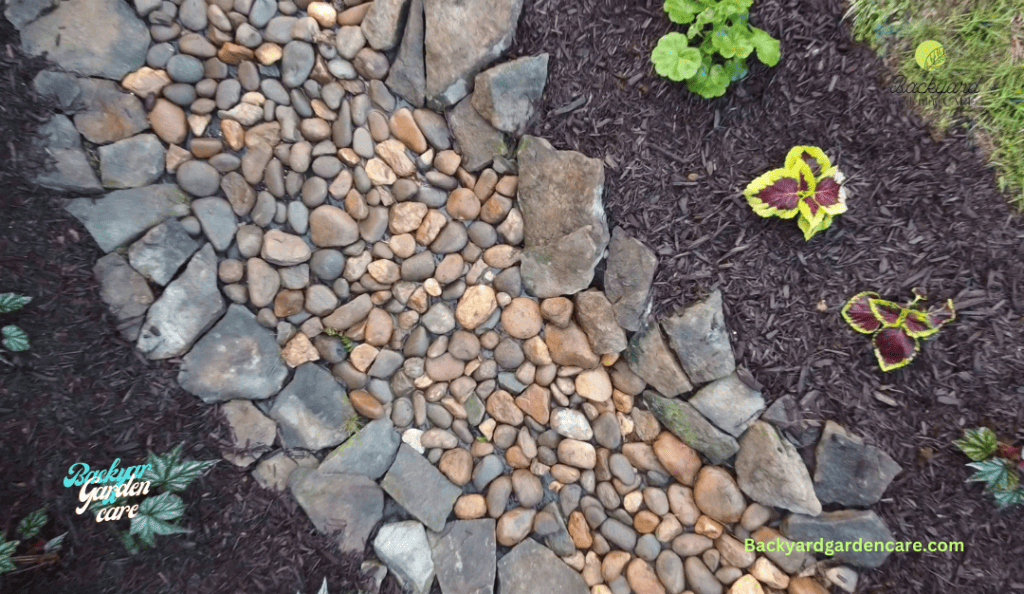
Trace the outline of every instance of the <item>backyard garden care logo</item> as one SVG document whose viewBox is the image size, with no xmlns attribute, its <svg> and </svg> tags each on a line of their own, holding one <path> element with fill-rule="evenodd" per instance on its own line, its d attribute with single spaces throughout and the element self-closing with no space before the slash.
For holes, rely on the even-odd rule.
<svg viewBox="0 0 1024 594">
<path fill-rule="evenodd" d="M 933 40 L 928 40 L 923 42 L 916 48 L 915 55 L 915 60 L 920 67 L 927 71 L 936 70 L 945 64 L 945 54 L 943 46 L 937 41 Z"/>
<path fill-rule="evenodd" d="M 107 470 L 90 470 L 90 466 L 83 462 L 76 462 L 69 467 L 68 476 L 62 480 L 66 488 L 76 486 L 80 487 L 78 499 L 83 504 L 75 510 L 76 514 L 84 514 L 92 503 L 108 504 L 120 499 L 149 494 L 150 481 L 135 482 L 151 468 L 150 464 L 118 468 L 121 460 L 117 458 Z M 96 514 L 96 522 L 120 519 L 124 513 L 132 519 L 138 513 L 139 504 L 102 507 Z"/>
<path fill-rule="evenodd" d="M 899 74 L 893 78 L 889 89 L 890 93 L 898 95 L 897 99 L 904 103 L 937 108 L 943 106 L 970 106 L 975 102 L 980 82 L 971 83 L 952 81 L 946 80 L 927 80 L 919 82 L 911 82 L 905 74 Z M 943 45 L 935 40 L 926 40 L 918 45 L 914 53 L 915 61 L 921 69 L 929 73 L 937 73 L 946 63 L 946 54 Z"/>
</svg>

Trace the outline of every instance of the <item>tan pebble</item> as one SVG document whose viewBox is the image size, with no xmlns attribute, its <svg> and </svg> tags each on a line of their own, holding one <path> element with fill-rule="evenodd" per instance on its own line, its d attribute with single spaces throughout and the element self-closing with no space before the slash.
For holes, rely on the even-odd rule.
<svg viewBox="0 0 1024 594">
<path fill-rule="evenodd" d="M 623 507 L 628 513 L 633 514 L 637 512 L 641 507 L 643 503 L 643 497 L 641 492 L 637 491 L 627 493 L 623 498 Z"/>
<path fill-rule="evenodd" d="M 325 29 L 331 29 L 337 23 L 338 13 L 334 6 L 330 4 L 322 2 L 310 2 L 306 9 L 309 16 L 316 20 L 319 25 Z"/>
<path fill-rule="evenodd" d="M 632 396 L 613 388 L 612 399 L 614 407 L 617 411 L 628 415 L 632 410 L 634 405 L 634 400 Z"/>
<path fill-rule="evenodd" d="M 658 527 L 655 531 L 655 535 L 659 542 L 668 543 L 678 536 L 683 533 L 683 526 L 675 515 L 670 514 L 663 517 Z"/>
<path fill-rule="evenodd" d="M 588 587 L 596 586 L 602 582 L 601 567 L 601 559 L 594 551 L 587 551 L 585 558 L 584 568 L 581 573 L 584 580 Z M 576 547 L 585 549 L 589 548 L 589 544 L 585 547 L 580 547 L 578 543 Z"/>
<path fill-rule="evenodd" d="M 569 484 L 577 482 L 581 476 L 580 470 L 563 464 L 556 464 L 550 468 L 552 476 L 558 481 L 565 484 Z"/>
<path fill-rule="evenodd" d="M 304 295 L 302 291 L 298 290 L 283 290 L 278 292 L 274 300 L 274 313 L 278 318 L 282 318 L 291 316 L 301 312 L 304 304 Z"/>
<path fill-rule="evenodd" d="M 787 588 L 787 594 L 828 594 L 828 590 L 813 578 L 804 576 L 804 577 L 792 577 Z"/>
<path fill-rule="evenodd" d="M 374 3 L 370 2 L 357 5 L 351 8 L 346 9 L 338 14 L 337 21 L 338 25 L 343 26 L 356 26 L 360 25 L 365 15 Z"/>
<path fill-rule="evenodd" d="M 497 308 L 497 304 L 494 289 L 485 285 L 475 285 L 468 288 L 459 300 L 456 309 L 456 318 L 464 329 L 473 330 L 488 319 Z"/>
<path fill-rule="evenodd" d="M 174 173 L 179 165 L 193 159 L 191 152 L 175 144 L 171 144 L 168 148 L 165 159 L 165 167 L 167 172 Z"/>
<path fill-rule="evenodd" d="M 380 158 L 374 157 L 367 162 L 365 166 L 365 170 L 373 185 L 389 185 L 394 184 L 397 179 L 395 172 Z"/>
<path fill-rule="evenodd" d="M 749 569 L 750 574 L 762 583 L 770 587 L 782 590 L 787 588 L 789 584 L 789 576 L 783 572 L 768 559 L 765 557 L 759 557 Z"/>
<path fill-rule="evenodd" d="M 454 507 L 454 512 L 457 518 L 464 520 L 483 518 L 487 512 L 486 500 L 483 495 L 477 494 L 466 494 L 459 497 L 456 501 Z"/>
<path fill-rule="evenodd" d="M 367 392 L 360 390 L 354 390 L 349 392 L 349 400 L 356 412 L 370 419 L 377 419 L 382 417 L 384 413 L 384 409 L 380 402 Z"/>
<path fill-rule="evenodd" d="M 488 265 L 495 268 L 502 269 L 510 268 L 519 262 L 521 254 L 519 250 L 510 245 L 500 244 L 491 247 L 484 251 L 483 258 Z"/>
<path fill-rule="evenodd" d="M 634 528 L 641 534 L 649 534 L 654 532 L 660 522 L 660 518 L 655 514 L 649 510 L 642 510 L 637 513 L 634 518 Z"/>
<path fill-rule="evenodd" d="M 269 66 L 279 61 L 283 55 L 283 48 L 275 43 L 269 42 L 265 42 L 258 47 L 255 51 L 255 56 L 259 63 L 265 66 Z"/>
<path fill-rule="evenodd" d="M 616 550 L 608 553 L 604 558 L 602 562 L 602 575 L 606 582 L 612 582 L 620 576 L 631 558 L 630 553 Z"/>
<path fill-rule="evenodd" d="M 724 528 L 722 524 L 704 515 L 698 516 L 698 518 L 694 526 L 694 532 L 712 539 L 713 540 L 718 538 L 722 535 Z"/>
<path fill-rule="evenodd" d="M 753 575 L 747 574 L 734 581 L 727 594 L 764 594 L 764 591 L 761 585 Z"/>
<path fill-rule="evenodd" d="M 442 173 L 450 176 L 455 174 L 461 163 L 461 156 L 453 150 L 445 150 L 437 153 L 433 163 L 435 168 Z"/>
<path fill-rule="evenodd" d="M 476 183 L 476 177 L 464 169 L 460 167 L 456 171 L 455 175 L 458 180 L 462 186 L 469 188 L 473 188 Z"/>
<path fill-rule="evenodd" d="M 424 283 L 423 287 L 426 292 L 431 296 L 436 297 L 440 296 L 442 292 L 442 288 L 435 278 L 428 278 Z"/>
<path fill-rule="evenodd" d="M 588 400 L 596 402 L 603 402 L 609 400 L 612 395 L 612 387 L 610 377 L 603 367 L 599 367 L 594 369 L 582 372 L 576 377 L 575 384 L 575 389 L 576 393 Z M 623 431 L 625 435 L 632 431 Z"/>
<path fill-rule="evenodd" d="M 570 567 L 579 572 L 583 571 L 585 567 L 585 558 L 582 552 L 577 551 L 576 553 L 567 557 L 563 557 L 562 560 Z"/>
<path fill-rule="evenodd" d="M 406 148 L 404 144 L 398 140 L 394 139 L 387 139 L 377 144 L 375 148 L 376 154 L 393 170 L 394 174 L 400 177 L 408 177 L 413 175 L 416 171 L 415 163 L 406 155 Z"/>
<path fill-rule="evenodd" d="M 451 192 L 446 205 L 449 215 L 458 220 L 467 221 L 475 219 L 480 211 L 480 203 L 472 191 L 465 188 L 459 188 Z"/>
<path fill-rule="evenodd" d="M 515 197 L 517 191 L 518 177 L 513 175 L 506 175 L 501 178 L 495 187 L 495 191 L 507 197 Z"/>
<path fill-rule="evenodd" d="M 428 212 L 428 208 L 425 204 L 417 202 L 404 202 L 393 205 L 390 209 L 389 216 L 389 231 L 393 234 L 409 233 L 418 229 L 426 216 Z"/>
<path fill-rule="evenodd" d="M 221 152 L 223 145 L 219 139 L 211 138 L 193 138 L 189 145 L 189 149 L 196 158 L 201 159 L 207 159 Z"/>
<path fill-rule="evenodd" d="M 353 167 L 357 165 L 361 162 L 361 157 L 352 149 L 347 147 L 338 150 L 338 158 L 348 166 Z"/>
<path fill-rule="evenodd" d="M 570 514 L 567 527 L 569 534 L 577 548 L 585 550 L 591 547 L 593 540 L 589 527 L 581 511 L 575 510 Z"/>
<path fill-rule="evenodd" d="M 471 480 L 473 465 L 472 455 L 466 450 L 456 447 L 445 452 L 441 457 L 438 463 L 438 469 L 453 483 L 458 486 L 464 486 Z"/>
<path fill-rule="evenodd" d="M 448 218 L 441 212 L 432 208 L 427 213 L 416 232 L 415 237 L 418 244 L 426 246 L 433 242 L 441 230 L 448 221 Z M 461 258 L 460 256 L 458 274 L 461 274 Z M 449 254 L 445 260 L 457 255 L 458 254 Z M 447 283 L 438 279 L 443 285 Z"/>
<path fill-rule="evenodd" d="M 687 486 L 693 486 L 694 482 L 702 464 L 700 455 L 669 432 L 664 431 L 653 444 L 654 452 L 658 459 L 668 472 L 678 481 Z"/>
<path fill-rule="evenodd" d="M 396 256 L 403 259 L 408 258 L 415 253 L 416 243 L 412 234 L 408 233 L 393 235 L 388 242 L 389 246 Z"/>
<path fill-rule="evenodd" d="M 154 131 L 160 139 L 169 144 L 181 144 L 187 138 L 186 116 L 184 110 L 167 100 L 162 98 L 155 101 L 153 109 L 149 113 L 149 121 Z"/>
<path fill-rule="evenodd" d="M 319 354 L 306 335 L 298 332 L 286 345 L 282 350 L 281 355 L 289 367 L 298 367 L 304 363 L 319 360 Z"/>
<path fill-rule="evenodd" d="M 411 111 L 407 108 L 401 108 L 393 113 L 389 119 L 389 125 L 392 135 L 417 154 L 425 153 L 429 147 L 426 139 L 415 122 Z"/>
<path fill-rule="evenodd" d="M 123 87 L 137 96 L 143 98 L 150 94 L 159 95 L 164 88 L 172 83 L 168 74 L 162 70 L 155 70 L 147 66 L 143 67 L 125 76 L 121 83 Z"/>
<path fill-rule="evenodd" d="M 487 168 L 482 171 L 478 177 L 476 183 L 473 187 L 473 191 L 481 201 L 486 200 L 494 192 L 498 179 L 497 173 L 492 168 Z"/>
<path fill-rule="evenodd" d="M 220 125 L 222 134 L 224 139 L 233 150 L 238 151 L 244 147 L 245 131 L 241 124 L 236 121 L 227 119 L 222 119 Z"/>
<path fill-rule="evenodd" d="M 541 303 L 541 312 L 544 319 L 561 328 L 567 328 L 571 319 L 573 308 L 572 301 L 564 297 L 546 298 Z"/>
<path fill-rule="evenodd" d="M 379 351 L 376 347 L 365 343 L 359 345 L 354 348 L 350 355 L 349 362 L 359 371 L 364 372 L 368 369 L 375 359 Z"/>
<path fill-rule="evenodd" d="M 638 558 L 634 558 L 629 564 L 626 570 L 627 580 L 633 591 L 637 594 L 665 594 L 665 590 L 658 578 L 653 568 L 644 559 Z"/>
<path fill-rule="evenodd" d="M 254 58 L 254 51 L 238 44 L 227 42 L 222 45 L 217 55 L 218 59 L 227 64 L 236 66 L 244 61 L 251 60 Z"/>
</svg>

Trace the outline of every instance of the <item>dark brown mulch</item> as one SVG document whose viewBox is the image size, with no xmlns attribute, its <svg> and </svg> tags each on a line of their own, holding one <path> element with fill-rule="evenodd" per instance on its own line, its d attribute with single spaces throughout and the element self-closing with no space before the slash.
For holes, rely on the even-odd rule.
<svg viewBox="0 0 1024 594">
<path fill-rule="evenodd" d="M 876 508 L 900 540 L 946 540 L 967 542 L 965 554 L 893 554 L 882 569 L 862 575 L 865 592 L 1024 592 L 1021 560 L 1024 556 L 1024 510 L 998 513 L 977 485 L 965 486 L 967 460 L 950 443 L 962 429 L 988 423 L 1008 438 L 1024 439 L 1024 225 L 995 189 L 992 176 L 963 130 L 935 142 L 925 126 L 892 101 L 878 57 L 852 40 L 840 0 L 757 0 L 750 21 L 782 40 L 782 60 L 774 69 L 756 65 L 746 80 L 732 85 L 724 97 L 709 101 L 689 94 L 684 86 L 656 76 L 648 58 L 660 35 L 672 29 L 659 0 L 540 0 L 526 3 L 512 55 L 551 54 L 548 82 L 535 135 L 615 164 L 606 169 L 605 201 L 611 224 L 623 227 L 659 253 L 654 310 L 663 313 L 703 297 L 714 287 L 722 288 L 737 357 L 764 386 L 768 400 L 793 394 L 809 419 L 834 419 L 877 443 L 897 459 L 904 469 Z M 781 164 L 789 147 L 801 144 L 822 146 L 849 177 L 850 209 L 829 231 L 805 243 L 794 221 L 757 218 L 740 195 L 752 178 Z M 953 297 L 960 318 L 927 344 L 909 369 L 885 375 L 877 369 L 867 340 L 849 329 L 838 313 L 846 298 L 869 289 L 894 299 L 907 300 L 913 286 L 921 286 L 936 304 Z M 899 403 L 891 408 L 873 397 L 880 392 Z M 815 310 L 823 299 L 829 308 L 824 315 Z"/>
</svg>

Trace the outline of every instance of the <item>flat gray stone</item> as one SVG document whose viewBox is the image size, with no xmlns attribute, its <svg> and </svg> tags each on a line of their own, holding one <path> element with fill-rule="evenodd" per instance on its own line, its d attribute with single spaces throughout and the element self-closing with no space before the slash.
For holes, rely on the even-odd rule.
<svg viewBox="0 0 1024 594">
<path fill-rule="evenodd" d="M 539 592 L 556 592 L 560 594 L 588 594 L 590 591 L 580 574 L 571 568 L 548 548 L 531 539 L 527 538 L 506 554 L 497 564 L 499 585 L 499 594 L 535 594 Z"/>
<path fill-rule="evenodd" d="M 36 145 L 51 157 L 53 162 L 48 165 L 33 179 L 38 185 L 55 190 L 89 193 L 102 191 L 103 187 L 92 168 L 82 147 L 81 139 L 78 132 L 70 120 L 64 115 L 54 114 L 48 122 L 39 128 Z"/>
<path fill-rule="evenodd" d="M 522 135 L 535 116 L 535 107 L 542 97 L 546 82 L 549 55 L 545 53 L 537 56 L 526 56 L 493 67 L 477 75 L 475 79 L 475 87 L 472 97 L 472 103 L 478 113 L 498 130 L 518 135 Z"/>
<path fill-rule="evenodd" d="M 386 51 L 391 49 L 398 43 L 401 32 L 401 27 L 406 16 L 409 0 L 374 0 L 371 6 L 365 15 L 361 24 L 361 30 L 369 45 L 379 51 Z"/>
<path fill-rule="evenodd" d="M 306 363 L 297 368 L 293 380 L 276 396 L 269 415 L 278 422 L 284 447 L 306 449 L 315 451 L 340 444 L 351 435 L 352 419 L 356 414 L 342 387 L 329 371 L 313 363 Z"/>
<path fill-rule="evenodd" d="M 423 0 L 411 0 L 409 4 L 409 13 L 399 50 L 385 82 L 390 89 L 414 106 L 423 107 L 426 89 L 426 78 L 424 60 L 424 19 Z"/>
<path fill-rule="evenodd" d="M 625 350 L 627 346 L 626 334 L 617 322 L 614 311 L 610 302 L 600 290 L 590 289 L 576 295 L 574 311 L 576 319 L 580 327 L 586 334 L 594 353 L 598 355 L 609 354 L 618 354 Z"/>
<path fill-rule="evenodd" d="M 156 284 L 164 286 L 170 281 L 185 262 L 200 248 L 200 244 L 191 237 L 177 219 L 171 218 L 154 227 L 128 249 L 129 261 L 134 269 Z"/>
<path fill-rule="evenodd" d="M 762 421 L 756 421 L 746 432 L 740 440 L 740 449 L 735 462 L 737 481 L 742 491 L 750 498 L 764 505 L 784 508 L 796 513 L 814 515 L 821 514 L 822 507 L 815 494 L 815 489 L 803 460 L 793 445 L 781 435 L 776 428 Z"/>
<path fill-rule="evenodd" d="M 269 398 L 279 392 L 287 376 L 288 370 L 280 355 L 280 350 L 272 333 L 257 322 L 256 317 L 242 305 L 232 304 L 225 315 L 207 334 L 202 337 L 184 358 L 177 382 L 185 389 L 207 403 L 220 402 L 234 399 L 259 400 Z"/>
<path fill-rule="evenodd" d="M 657 265 L 657 258 L 653 251 L 641 242 L 629 236 L 621 228 L 617 227 L 612 230 L 611 240 L 609 244 L 604 281 L 605 295 L 612 304 L 619 324 L 627 330 L 635 332 L 640 329 L 642 320 L 649 307 L 649 296 Z"/>
<path fill-rule="evenodd" d="M 719 428 L 733 436 L 739 438 L 767 407 L 759 390 L 752 389 L 739 379 L 735 372 L 728 376 L 708 384 L 689 400 L 690 404 Z"/>
<path fill-rule="evenodd" d="M 735 371 L 735 362 L 722 309 L 722 298 L 720 290 L 715 290 L 706 301 L 690 306 L 681 314 L 670 317 L 662 321 L 662 326 L 687 375 L 693 383 L 700 384 L 716 380 L 727 376 Z"/>
<path fill-rule="evenodd" d="M 64 208 L 83 224 L 104 252 L 109 252 L 136 239 L 152 227 L 171 217 L 182 217 L 190 214 L 189 197 L 175 184 L 162 184 L 131 189 L 114 191 L 99 199 L 83 198 L 68 200 Z"/>
<path fill-rule="evenodd" d="M 625 352 L 625 357 L 631 370 L 661 394 L 672 397 L 691 391 L 693 387 L 672 351 L 668 347 L 660 327 L 657 323 L 652 322 L 641 326 L 631 339 L 630 346 Z"/>
<path fill-rule="evenodd" d="M 376 483 L 364 476 L 327 472 L 301 467 L 292 472 L 287 482 L 292 494 L 319 532 L 336 536 L 342 552 L 363 553 L 369 536 L 382 519 L 384 499 L 383 493 Z"/>
<path fill-rule="evenodd" d="M 221 197 L 209 197 L 193 200 L 192 209 L 199 221 L 205 235 L 213 245 L 216 250 L 220 252 L 226 251 L 236 236 L 238 224 L 237 219 L 229 202 Z"/>
<path fill-rule="evenodd" d="M 868 568 L 880 567 L 891 553 L 873 546 L 871 552 L 852 550 L 851 545 L 861 539 L 865 542 L 894 542 L 893 536 L 883 521 L 873 510 L 842 510 L 833 512 L 827 512 L 815 517 L 797 514 L 792 514 L 786 517 L 780 526 L 780 532 L 791 541 L 803 542 L 820 540 L 847 543 L 843 548 L 848 549 L 837 553 L 830 559 L 840 562 Z"/>
<path fill-rule="evenodd" d="M 77 100 L 74 118 L 75 127 L 88 141 L 98 144 L 107 144 L 134 136 L 150 127 L 146 111 L 140 99 L 133 94 L 123 90 L 118 83 L 101 79 L 83 78 L 78 80 L 80 95 Z"/>
<path fill-rule="evenodd" d="M 22 51 L 31 56 L 47 55 L 48 59 L 65 70 L 86 76 L 97 76 L 118 81 L 144 64 L 150 40 L 149 30 L 125 1 L 118 0 L 63 0 L 54 11 L 40 17 L 21 29 Z"/>
<path fill-rule="evenodd" d="M 104 187 L 115 189 L 133 188 L 152 184 L 164 173 L 166 150 L 160 140 L 154 134 L 142 134 L 99 147 L 101 181 Z"/>
<path fill-rule="evenodd" d="M 4 11 L 4 15 L 11 24 L 17 29 L 21 30 L 24 26 L 37 18 L 46 11 L 59 5 L 59 0 L 8 0 L 7 5 Z"/>
<path fill-rule="evenodd" d="M 469 98 L 465 98 L 448 112 L 448 121 L 451 131 L 457 142 L 463 156 L 462 167 L 471 172 L 476 172 L 490 165 L 496 157 L 504 157 L 509 155 L 510 149 L 504 138 L 503 134 L 492 126 L 475 111 Z"/>
<path fill-rule="evenodd" d="M 887 453 L 876 447 L 865 444 L 862 438 L 852 435 L 835 422 L 828 420 L 816 448 L 815 461 L 814 488 L 818 498 L 823 503 L 837 503 L 850 506 L 866 507 L 878 502 L 889 484 L 902 469 Z"/>
<path fill-rule="evenodd" d="M 41 70 L 33 80 L 33 88 L 42 96 L 56 100 L 58 106 L 62 111 L 69 112 L 81 107 L 79 100 L 82 91 L 76 76 L 55 70 Z M 10 9 L 11 4 L 7 4 Z"/>
<path fill-rule="evenodd" d="M 374 550 L 378 557 L 396 577 L 405 590 L 415 594 L 427 594 L 433 582 L 435 570 L 424 525 L 417 521 L 406 521 L 383 525 L 374 540 Z"/>
<path fill-rule="evenodd" d="M 496 571 L 496 542 L 495 531 L 496 523 L 494 519 L 479 519 L 452 522 L 447 526 L 446 531 L 433 546 L 432 554 L 436 573 L 442 592 L 454 594 L 493 594 Z"/>
<path fill-rule="evenodd" d="M 217 284 L 217 258 L 212 246 L 207 243 L 190 261 L 184 273 L 168 285 L 158 301 L 151 306 L 139 337 L 137 348 L 151 359 L 164 359 L 181 355 L 188 351 L 198 338 L 218 320 L 225 311 L 225 303 Z"/>
<path fill-rule="evenodd" d="M 425 43 L 425 59 L 428 105 L 437 111 L 453 105 L 469 94 L 473 78 L 508 49 L 512 42 L 522 8 L 523 0 L 466 0 L 459 2 L 440 0 L 424 0 L 426 30 Z"/>
<path fill-rule="evenodd" d="M 414 517 L 436 532 L 442 530 L 458 496 L 462 493 L 461 489 L 453 484 L 433 465 L 406 443 L 401 443 L 395 461 L 381 482 L 381 487 Z"/>
<path fill-rule="evenodd" d="M 363 475 L 376 480 L 385 474 L 394 462 L 401 439 L 388 416 L 368 423 L 363 429 L 350 437 L 327 456 L 320 466 L 324 471 Z"/>
<path fill-rule="evenodd" d="M 712 464 L 722 464 L 739 451 L 739 445 L 735 439 L 716 428 L 688 403 L 679 400 L 667 398 L 649 390 L 644 392 L 644 397 L 650 411 L 656 416 L 663 426 L 686 444 L 704 454 Z"/>
<path fill-rule="evenodd" d="M 112 253 L 100 258 L 94 266 L 93 270 L 100 287 L 100 299 L 105 302 L 115 318 L 118 331 L 128 340 L 133 341 L 137 339 L 148 308 L 154 301 L 154 296 L 145 279 L 130 266 L 120 254 Z"/>
</svg>

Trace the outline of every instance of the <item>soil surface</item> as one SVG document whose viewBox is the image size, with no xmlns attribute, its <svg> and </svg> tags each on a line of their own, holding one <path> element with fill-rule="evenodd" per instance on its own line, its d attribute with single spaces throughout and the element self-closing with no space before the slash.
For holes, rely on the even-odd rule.
<svg viewBox="0 0 1024 594">
<path fill-rule="evenodd" d="M 721 287 L 738 359 L 763 386 L 769 400 L 792 394 L 807 419 L 834 419 L 888 451 L 904 468 L 877 509 L 899 540 L 964 541 L 964 554 L 894 554 L 883 568 L 861 575 L 862 592 L 1024 592 L 1019 566 L 1024 554 L 1024 510 L 998 513 L 977 485 L 964 486 L 966 460 L 950 443 L 965 426 L 989 425 L 1008 439 L 1024 440 L 1024 226 L 995 189 L 993 176 L 963 131 L 938 140 L 891 98 L 878 57 L 851 41 L 840 1 L 757 1 L 750 21 L 782 40 L 783 60 L 771 70 L 758 65 L 720 99 L 706 101 L 652 72 L 649 51 L 671 26 L 658 1 L 526 0 L 512 56 L 551 53 L 548 83 L 539 124 L 531 132 L 606 161 L 606 206 L 611 219 L 659 253 L 654 311 L 667 312 Z M 83 227 L 61 209 L 60 196 L 24 182 L 38 161 L 26 141 L 51 110 L 28 86 L 42 62 L 23 59 L 11 26 L 0 18 L 0 274 L 0 290 L 33 295 L 33 303 L 9 319 L 29 332 L 33 347 L 0 369 L 0 530 L 9 534 L 24 515 L 45 505 L 51 517 L 40 538 L 68 532 L 59 562 L 2 577 L 0 592 L 314 592 L 325 576 L 333 592 L 353 587 L 359 558 L 338 558 L 332 540 L 318 535 L 291 498 L 262 490 L 244 473 L 222 462 L 185 492 L 187 535 L 161 537 L 159 550 L 127 555 L 110 528 L 73 514 L 78 496 L 60 482 L 75 461 L 139 460 L 183 442 L 192 459 L 217 459 L 224 430 L 210 408 L 175 384 L 177 361 L 147 362 L 119 335 L 99 298 L 91 267 L 102 254 Z M 790 147 L 799 143 L 822 146 L 849 177 L 850 209 L 826 232 L 806 243 L 793 221 L 757 218 L 739 194 L 752 177 L 779 165 Z M 953 297 L 960 317 L 926 345 L 911 367 L 888 375 L 878 371 L 868 341 L 848 328 L 837 313 L 847 297 L 865 289 L 905 301 L 914 285 L 924 288 L 934 304 Z"/>
</svg>

